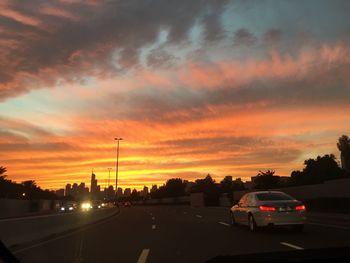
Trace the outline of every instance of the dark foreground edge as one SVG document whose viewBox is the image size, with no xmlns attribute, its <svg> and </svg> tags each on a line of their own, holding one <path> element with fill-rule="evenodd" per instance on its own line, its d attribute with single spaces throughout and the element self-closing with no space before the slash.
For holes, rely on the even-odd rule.
<svg viewBox="0 0 350 263">
<path fill-rule="evenodd" d="M 29 242 L 24 244 L 12 246 L 10 247 L 11 251 L 5 246 L 1 240 L 0 241 L 0 263 L 22 263 L 13 255 L 22 250 L 26 250 L 27 249 L 34 246 L 40 245 L 40 243 L 61 238 L 84 230 L 94 226 L 105 222 L 108 221 L 116 216 L 120 213 L 120 209 L 118 208 L 116 212 L 107 217 L 79 227 L 62 232 L 51 235 L 40 239 Z"/>
<path fill-rule="evenodd" d="M 275 252 L 261 253 L 241 255 L 229 255 L 217 256 L 204 262 L 208 263 L 221 263 L 226 262 L 243 263 L 256 263 L 279 262 L 334 262 L 338 263 L 342 262 L 350 262 L 350 247 L 341 247 L 339 248 L 333 248 L 311 249 L 299 250 L 291 251 Z"/>
</svg>

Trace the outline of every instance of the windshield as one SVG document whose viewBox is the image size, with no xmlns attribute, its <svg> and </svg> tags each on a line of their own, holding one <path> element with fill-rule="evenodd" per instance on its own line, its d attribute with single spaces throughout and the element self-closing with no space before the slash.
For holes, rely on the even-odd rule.
<svg viewBox="0 0 350 263">
<path fill-rule="evenodd" d="M 244 260 L 250 254 L 289 252 L 322 255 L 332 248 L 350 247 L 350 0 L 0 0 L 0 263 L 6 248 L 22 263 L 89 262 L 149 262 L 210 262 L 217 257 L 242 255 Z M 315 252 L 302 252 L 311 249 L 321 249 Z"/>
<path fill-rule="evenodd" d="M 279 193 L 259 193 L 261 194 L 256 194 L 257 199 L 261 201 L 276 201 L 289 200 L 293 200 L 293 198 L 285 194 Z"/>
</svg>

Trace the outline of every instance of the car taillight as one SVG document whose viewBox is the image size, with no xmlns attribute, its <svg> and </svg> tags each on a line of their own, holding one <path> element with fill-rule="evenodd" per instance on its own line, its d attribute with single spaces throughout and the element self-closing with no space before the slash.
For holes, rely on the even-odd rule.
<svg viewBox="0 0 350 263">
<path fill-rule="evenodd" d="M 295 210 L 299 211 L 303 211 L 306 210 L 305 206 L 303 205 L 299 205 L 295 207 Z"/>
<path fill-rule="evenodd" d="M 277 210 L 273 207 L 269 206 L 259 206 L 260 211 L 275 211 Z"/>
</svg>

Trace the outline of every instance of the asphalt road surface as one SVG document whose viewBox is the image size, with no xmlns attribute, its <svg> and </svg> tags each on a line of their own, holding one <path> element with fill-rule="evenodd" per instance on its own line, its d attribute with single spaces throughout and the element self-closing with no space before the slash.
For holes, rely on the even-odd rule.
<svg viewBox="0 0 350 263">
<path fill-rule="evenodd" d="M 105 221 L 82 230 L 49 240 L 13 252 L 23 263 L 30 262 L 123 262 L 138 263 L 147 262 L 151 263 L 178 262 L 203 262 L 218 255 L 229 255 L 279 251 L 327 247 L 342 247 L 350 245 L 350 215 L 344 215 L 313 213 L 308 215 L 308 222 L 303 233 L 299 233 L 286 229 L 265 229 L 252 234 L 246 227 L 229 227 L 228 222 L 228 209 L 218 208 L 192 208 L 188 206 L 136 206 L 128 208 L 121 208 L 119 214 Z"/>
</svg>

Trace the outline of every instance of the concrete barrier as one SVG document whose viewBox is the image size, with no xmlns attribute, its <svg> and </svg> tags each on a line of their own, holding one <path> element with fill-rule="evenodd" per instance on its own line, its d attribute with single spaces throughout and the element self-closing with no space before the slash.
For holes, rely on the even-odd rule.
<svg viewBox="0 0 350 263">
<path fill-rule="evenodd" d="M 53 211 L 59 207 L 60 201 L 56 200 L 32 200 L 10 199 L 0 199 L 0 218 L 13 217 L 20 216 L 42 212 L 48 212 Z"/>
<path fill-rule="evenodd" d="M 346 179 L 342 179 L 326 181 L 321 184 L 305 185 L 301 186 L 287 187 L 275 189 L 270 190 L 279 190 L 284 192 L 300 200 L 309 200 L 319 198 L 350 198 L 350 179 L 348 178 Z M 250 191 L 234 191 L 234 200 L 237 201 L 246 193 Z"/>
<path fill-rule="evenodd" d="M 140 205 L 158 205 L 162 204 L 166 205 L 185 204 L 189 204 L 190 202 L 190 197 L 188 196 L 182 196 L 178 197 L 174 197 L 166 198 L 154 199 L 135 201 L 133 201 L 133 204 Z"/>
<path fill-rule="evenodd" d="M 231 199 L 226 195 L 228 194 L 222 194 L 219 199 L 219 203 L 220 207 L 231 207 L 232 205 Z"/>
<path fill-rule="evenodd" d="M 0 238 L 7 247 L 18 245 L 37 240 L 56 234 L 75 229 L 111 216 L 119 211 L 115 208 L 106 208 L 108 209 L 97 210 L 82 212 L 82 211 L 70 213 L 63 213 L 33 216 L 17 218 L 0 219 Z"/>
<path fill-rule="evenodd" d="M 190 205 L 193 207 L 204 207 L 204 194 L 202 193 L 192 193 L 190 196 Z"/>
</svg>

